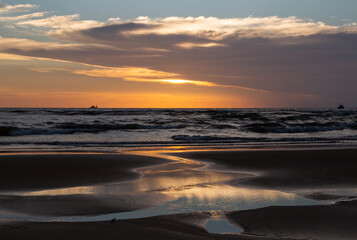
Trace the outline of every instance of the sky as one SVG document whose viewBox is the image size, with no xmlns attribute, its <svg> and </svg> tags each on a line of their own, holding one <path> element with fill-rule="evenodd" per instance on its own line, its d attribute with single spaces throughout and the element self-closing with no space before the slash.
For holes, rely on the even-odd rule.
<svg viewBox="0 0 357 240">
<path fill-rule="evenodd" d="M 335 107 L 342 103 L 348 107 L 357 107 L 357 10 L 357 1 L 353 0 L 186 0 L 177 1 L 167 0 L 83 0 L 69 1 L 37 0 L 27 1 L 9 0 L 0 2 L 0 107 L 88 107 L 95 104 L 100 107 L 179 108 L 218 108 Z"/>
</svg>

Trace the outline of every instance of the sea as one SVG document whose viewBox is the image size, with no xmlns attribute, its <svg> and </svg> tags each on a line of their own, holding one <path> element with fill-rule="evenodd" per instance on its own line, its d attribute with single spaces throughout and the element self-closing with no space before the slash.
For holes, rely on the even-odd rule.
<svg viewBox="0 0 357 240">
<path fill-rule="evenodd" d="M 156 146 L 212 146 L 263 146 L 300 145 L 357 146 L 357 109 L 278 109 L 110 109 L 44 108 L 1 108 L 0 113 L 0 151 L 33 150 L 84 150 L 93 151 L 98 150 L 111 151 L 118 148 Z"/>
</svg>

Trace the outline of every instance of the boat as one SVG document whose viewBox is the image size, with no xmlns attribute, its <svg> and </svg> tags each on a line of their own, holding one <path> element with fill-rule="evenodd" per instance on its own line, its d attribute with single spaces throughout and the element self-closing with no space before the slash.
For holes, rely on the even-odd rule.
<svg viewBox="0 0 357 240">
<path fill-rule="evenodd" d="M 97 109 L 98 108 L 97 105 L 95 107 L 94 105 L 89 108 L 91 109 Z"/>
<path fill-rule="evenodd" d="M 342 105 L 339 105 L 337 109 L 341 110 L 346 108 Z"/>
</svg>

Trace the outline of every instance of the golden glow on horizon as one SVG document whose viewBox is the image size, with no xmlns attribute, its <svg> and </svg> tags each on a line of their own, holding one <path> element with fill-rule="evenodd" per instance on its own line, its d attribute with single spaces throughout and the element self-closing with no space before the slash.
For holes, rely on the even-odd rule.
<svg viewBox="0 0 357 240">
<path fill-rule="evenodd" d="M 212 95 L 208 94 L 186 93 L 182 92 L 162 94 L 160 93 L 149 93 L 145 92 L 141 93 L 131 93 L 101 92 L 23 92 L 14 92 L 4 89 L 0 91 L 0 107 L 60 107 L 71 107 L 86 108 L 96 103 L 101 108 L 204 108 L 233 107 L 238 106 L 245 107 L 248 105 L 242 100 L 240 106 L 236 97 L 218 94 Z"/>
<path fill-rule="evenodd" d="M 312 96 L 305 96 L 271 92 L 264 90 L 238 86 L 221 85 L 211 82 L 185 79 L 186 76 L 171 72 L 141 67 L 125 67 L 117 68 L 67 61 L 36 57 L 32 57 L 3 53 L 0 56 L 2 75 L 0 93 L 0 107 L 27 107 L 84 108 L 96 104 L 102 108 L 241 108 L 281 106 L 279 105 L 287 100 L 298 99 L 317 100 Z M 279 97 L 274 103 L 272 96 Z M 94 79 L 99 76 L 104 79 Z M 137 84 L 132 82 L 142 82 Z"/>
<path fill-rule="evenodd" d="M 218 86 L 215 84 L 210 82 L 200 81 L 189 80 L 181 79 L 160 79 L 155 81 L 164 83 L 181 84 L 191 84 L 199 86 L 204 86 L 209 87 Z"/>
<path fill-rule="evenodd" d="M 164 78 L 169 77 L 178 76 L 178 74 L 161 71 L 153 70 L 148 68 L 130 67 L 125 67 L 121 68 L 104 68 L 100 69 L 84 70 L 74 70 L 73 73 L 83 75 L 95 77 L 105 77 L 118 78 L 122 78 L 124 79 L 133 77 L 134 78 Z"/>
<path fill-rule="evenodd" d="M 73 73 L 76 74 L 89 76 L 94 77 L 103 77 L 116 78 L 120 78 L 126 81 L 145 82 L 151 82 L 155 83 L 157 82 L 161 83 L 182 84 L 192 84 L 198 86 L 203 86 L 210 87 L 219 86 L 211 82 L 181 79 L 165 79 L 168 77 L 176 77 L 180 75 L 178 74 L 167 72 L 154 70 L 146 68 L 126 67 L 124 68 L 109 68 L 86 70 L 74 70 Z M 46 71 L 39 69 L 32 69 L 39 72 Z"/>
<path fill-rule="evenodd" d="M 29 70 L 41 73 L 46 73 L 56 71 L 64 71 L 79 75 L 83 75 L 93 77 L 120 78 L 126 81 L 143 82 L 161 83 L 176 84 L 190 84 L 198 86 L 211 87 L 236 87 L 234 86 L 218 85 L 211 82 L 204 81 L 200 81 L 184 79 L 166 79 L 166 77 L 175 77 L 180 75 L 178 74 L 161 71 L 154 70 L 146 68 L 125 67 L 123 68 L 108 68 L 85 70 L 84 69 L 78 70 L 74 70 L 62 68 L 30 68 Z"/>
<path fill-rule="evenodd" d="M 159 81 L 171 83 L 178 84 L 187 83 L 194 82 L 192 81 L 187 80 L 173 79 L 168 79 L 164 80 L 157 80 Z"/>
<path fill-rule="evenodd" d="M 198 47 L 204 48 L 217 47 L 224 47 L 227 45 L 220 43 L 213 42 L 205 43 L 197 43 L 187 42 L 183 42 L 175 45 L 182 48 L 190 49 Z"/>
</svg>

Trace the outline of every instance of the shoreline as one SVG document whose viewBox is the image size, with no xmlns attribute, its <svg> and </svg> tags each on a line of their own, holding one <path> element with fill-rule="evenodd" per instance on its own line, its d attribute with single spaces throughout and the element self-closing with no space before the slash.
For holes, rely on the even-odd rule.
<svg viewBox="0 0 357 240">
<path fill-rule="evenodd" d="M 159 151 L 162 155 L 141 155 L 133 155 L 135 151 L 116 154 L 79 154 L 59 153 L 47 154 L 0 154 L 0 201 L 3 209 L 25 209 L 28 214 L 45 214 L 63 216 L 70 214 L 96 214 L 109 212 L 132 211 L 164 203 L 170 200 L 160 193 L 136 194 L 130 195 L 127 191 L 123 196 L 106 194 L 94 197 L 89 194 L 70 195 L 48 196 L 8 196 L 5 192 L 37 191 L 67 187 L 94 186 L 128 182 L 125 186 L 130 190 L 135 184 L 143 181 L 142 174 L 146 176 L 175 176 L 172 172 L 179 168 L 184 173 L 201 174 L 204 179 L 209 171 L 222 171 L 222 178 L 233 186 L 243 185 L 253 187 L 294 191 L 305 189 L 313 190 L 310 197 L 320 201 L 332 199 L 342 200 L 333 195 L 317 192 L 319 188 L 337 189 L 349 186 L 356 186 L 357 178 L 354 174 L 357 169 L 357 164 L 352 161 L 357 154 L 357 149 L 281 150 L 267 150 L 231 151 L 233 149 L 213 151 L 190 151 L 186 149 L 171 147 L 171 154 L 169 149 Z M 158 239 L 166 239 L 170 235 L 177 239 L 185 239 L 189 238 L 202 239 L 292 239 L 312 237 L 319 239 L 335 239 L 339 235 L 343 239 L 353 239 L 356 233 L 352 219 L 357 219 L 357 201 L 351 198 L 349 202 L 339 202 L 335 204 L 316 206 L 307 206 L 271 207 L 240 211 L 229 212 L 226 217 L 231 223 L 243 226 L 245 231 L 242 235 L 211 234 L 191 220 L 205 218 L 199 213 L 181 214 L 125 220 L 98 222 L 34 222 L 30 221 L 20 222 L 14 221 L 0 222 L 1 233 L 8 239 L 20 239 L 25 235 L 32 239 L 49 239 L 44 236 L 54 236 L 50 239 L 61 239 L 82 234 L 81 239 L 107 239 L 122 235 L 122 239 L 145 239 L 145 236 L 152 236 Z M 165 159 L 166 155 L 186 158 L 192 160 L 196 164 L 175 162 L 169 157 Z M 303 233 L 307 225 L 303 219 L 310 219 L 314 224 L 315 234 L 310 231 Z M 339 224 L 345 231 L 343 237 L 340 230 L 328 227 L 334 223 Z M 254 176 L 240 175 L 235 172 L 261 173 Z M 299 224 L 292 229 L 292 222 L 278 220 L 280 219 L 291 219 Z M 29 180 L 33 173 L 39 174 L 37 182 Z M 139 235 L 132 237 L 132 231 L 140 231 Z M 330 238 L 322 234 L 327 228 Z M 196 163 L 203 163 L 210 166 L 206 168 Z M 52 210 L 53 206 L 63 206 L 56 210 Z M 234 174 L 233 179 L 227 178 L 228 174 Z M 103 174 L 107 174 L 106 178 L 102 178 Z M 96 234 L 92 229 L 98 229 Z M 82 169 L 84 162 L 86 167 Z M 90 213 L 87 209 L 93 209 Z M 173 151 L 184 151 L 179 153 Z"/>
<path fill-rule="evenodd" d="M 70 239 L 74 236 L 78 239 L 112 239 L 118 237 L 121 239 L 193 239 L 225 239 L 248 240 L 294 240 L 302 239 L 333 240 L 337 239 L 348 240 L 354 240 L 357 233 L 357 229 L 355 227 L 357 223 L 357 201 L 350 202 L 340 202 L 335 204 L 324 206 L 294 206 L 286 207 L 278 206 L 242 211 L 231 212 L 227 213 L 227 218 L 231 223 L 236 224 L 244 228 L 243 234 L 217 234 L 209 233 L 204 227 L 203 223 L 210 218 L 209 213 L 194 213 L 158 216 L 154 217 L 124 220 L 115 220 L 96 222 L 34 222 L 30 221 L 26 222 L 20 221 L 0 222 L 1 236 L 7 239 L 13 240 L 22 239 L 25 235 L 27 239 Z"/>
<path fill-rule="evenodd" d="M 99 154 L 79 153 L 75 154 L 67 153 L 65 154 L 61 153 L 47 154 L 49 153 L 37 154 L 38 153 L 24 154 L 18 154 L 0 155 L 0 163 L 3 167 L 0 170 L 0 191 L 11 191 L 36 190 L 67 187 L 73 187 L 93 185 L 97 184 L 119 182 L 140 179 L 140 173 L 134 170 L 137 168 L 167 163 L 168 161 L 163 158 L 156 158 L 148 156 L 145 157 L 136 155 L 114 154 Z"/>
<path fill-rule="evenodd" d="M 357 186 L 357 161 L 355 160 L 357 155 L 357 148 L 351 149 L 306 149 L 298 150 L 294 149 L 288 150 L 284 149 L 274 150 L 261 150 L 257 151 L 251 150 L 229 151 L 192 151 L 170 154 L 176 156 L 204 162 L 210 165 L 209 169 L 228 171 L 235 171 L 249 173 L 253 173 L 254 177 L 246 179 L 243 183 L 249 186 L 266 187 L 273 189 L 277 189 L 294 190 L 302 188 L 337 187 L 352 187 Z M 241 180 L 238 184 L 242 184 Z"/>
<path fill-rule="evenodd" d="M 164 153 L 167 152 L 171 152 L 175 150 L 188 151 L 188 152 L 195 151 L 266 151 L 309 150 L 334 150 L 357 149 L 357 144 L 353 143 L 348 144 L 324 142 L 320 143 L 313 142 L 309 143 L 270 143 L 264 144 L 260 143 L 252 144 L 230 143 L 210 143 L 212 144 L 202 143 L 193 144 L 191 143 L 181 143 L 158 144 L 133 145 L 125 146 L 103 146 L 99 151 L 97 147 L 81 147 L 66 149 L 60 147 L 58 148 L 53 148 L 53 145 L 45 145 L 44 148 L 35 148 L 35 149 L 26 147 L 22 148 L 4 148 L 0 147 L 0 156 L 7 155 L 30 155 L 34 154 L 38 155 L 53 154 L 131 154 L 131 152 L 140 152 L 159 151 Z"/>
</svg>

